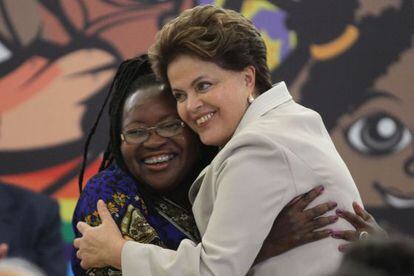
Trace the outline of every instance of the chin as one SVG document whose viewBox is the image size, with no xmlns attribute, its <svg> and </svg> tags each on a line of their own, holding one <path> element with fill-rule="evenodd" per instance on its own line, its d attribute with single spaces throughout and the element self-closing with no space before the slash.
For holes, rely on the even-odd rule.
<svg viewBox="0 0 414 276">
<path fill-rule="evenodd" d="M 201 142 L 205 145 L 212 146 L 220 146 L 224 144 L 225 144 L 223 137 L 216 137 L 209 135 L 202 135 L 201 133 L 200 138 Z"/>
</svg>

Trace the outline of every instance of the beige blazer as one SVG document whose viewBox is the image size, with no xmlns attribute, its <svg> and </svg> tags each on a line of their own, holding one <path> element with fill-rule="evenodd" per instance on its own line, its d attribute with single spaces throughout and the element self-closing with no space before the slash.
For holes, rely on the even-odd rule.
<svg viewBox="0 0 414 276">
<path fill-rule="evenodd" d="M 180 245 L 177 251 L 163 249 L 152 245 L 145 245 L 127 241 L 122 252 L 122 268 L 124 275 L 218 275 L 222 276 L 263 275 L 322 275 L 330 272 L 338 266 L 341 254 L 336 247 L 343 242 L 330 238 L 304 245 L 251 267 L 254 260 L 278 213 L 292 198 L 320 184 L 326 186 L 323 195 L 314 202 L 312 206 L 330 200 L 338 203 L 338 208 L 352 210 L 352 200 L 361 203 L 358 191 L 346 166 L 337 152 L 321 119 L 317 113 L 294 102 L 287 90 L 286 85 L 282 82 L 257 98 L 249 107 L 232 138 L 221 150 L 209 166 L 204 170 L 193 184 L 189 193 L 190 199 L 193 204 L 193 212 L 203 241 L 197 244 L 185 239 Z M 346 221 L 339 219 L 331 229 L 352 229 Z"/>
</svg>

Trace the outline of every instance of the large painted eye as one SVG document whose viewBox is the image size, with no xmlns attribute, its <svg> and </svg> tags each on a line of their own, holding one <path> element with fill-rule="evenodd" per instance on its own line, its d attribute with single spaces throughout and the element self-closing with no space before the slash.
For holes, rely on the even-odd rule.
<svg viewBox="0 0 414 276">
<path fill-rule="evenodd" d="M 365 117 L 361 118 L 349 126 L 345 132 L 346 139 L 352 148 L 364 154 L 371 155 L 386 155 L 400 150 L 404 148 L 412 142 L 413 136 L 409 129 L 404 126 L 399 120 L 385 113 L 378 113 Z"/>
<path fill-rule="evenodd" d="M 11 58 L 12 54 L 10 50 L 2 43 L 0 41 L 0 63 L 4 62 L 5 61 L 6 61 Z"/>
</svg>

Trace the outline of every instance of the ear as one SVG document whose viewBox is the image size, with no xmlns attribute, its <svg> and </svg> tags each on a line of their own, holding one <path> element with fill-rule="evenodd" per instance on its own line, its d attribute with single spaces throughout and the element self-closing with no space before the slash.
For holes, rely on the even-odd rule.
<svg viewBox="0 0 414 276">
<path fill-rule="evenodd" d="M 251 90 L 255 90 L 255 83 L 256 77 L 255 79 L 256 71 L 256 70 L 254 66 L 250 65 L 243 69 L 243 73 L 244 81 L 247 87 L 253 89 Z"/>
</svg>

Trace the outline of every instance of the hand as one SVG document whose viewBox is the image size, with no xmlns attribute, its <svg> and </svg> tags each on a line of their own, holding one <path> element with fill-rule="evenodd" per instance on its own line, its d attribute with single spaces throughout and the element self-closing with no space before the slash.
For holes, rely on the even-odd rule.
<svg viewBox="0 0 414 276">
<path fill-rule="evenodd" d="M 269 234 L 265 240 L 259 253 L 256 258 L 255 263 L 259 262 L 274 256 L 278 255 L 298 246 L 328 237 L 332 231 L 328 229 L 317 231 L 314 230 L 336 222 L 339 217 L 335 216 L 319 217 L 328 211 L 333 209 L 338 205 L 334 202 L 327 202 L 306 210 L 305 209 L 311 202 L 323 192 L 323 186 L 319 186 L 306 193 L 295 198 L 286 205 L 279 214 L 276 219 Z"/>
<path fill-rule="evenodd" d="M 343 218 L 353 225 L 356 230 L 336 231 L 332 233 L 332 238 L 342 239 L 347 241 L 354 242 L 362 239 L 362 236 L 360 237 L 361 232 L 366 231 L 370 236 L 384 237 L 388 236 L 385 230 L 380 227 L 375 220 L 374 217 L 365 210 L 357 203 L 353 201 L 353 207 L 355 214 L 348 211 L 338 209 L 336 211 L 337 215 Z M 343 252 L 347 250 L 351 244 L 341 244 L 338 249 Z"/>
<path fill-rule="evenodd" d="M 1 243 L 0 246 L 0 260 L 7 257 L 8 249 L 9 249 L 8 244 L 5 243 Z"/>
<path fill-rule="evenodd" d="M 83 269 L 104 267 L 107 266 L 111 266 L 120 269 L 121 267 L 121 256 L 122 248 L 125 242 L 115 222 L 112 218 L 105 204 L 102 200 L 99 200 L 97 204 L 97 209 L 102 222 L 100 226 L 92 227 L 84 222 L 80 222 L 77 224 L 77 228 L 82 235 L 82 237 L 75 239 L 73 243 L 74 247 L 78 249 L 76 256 L 81 260 L 80 264 Z"/>
</svg>

